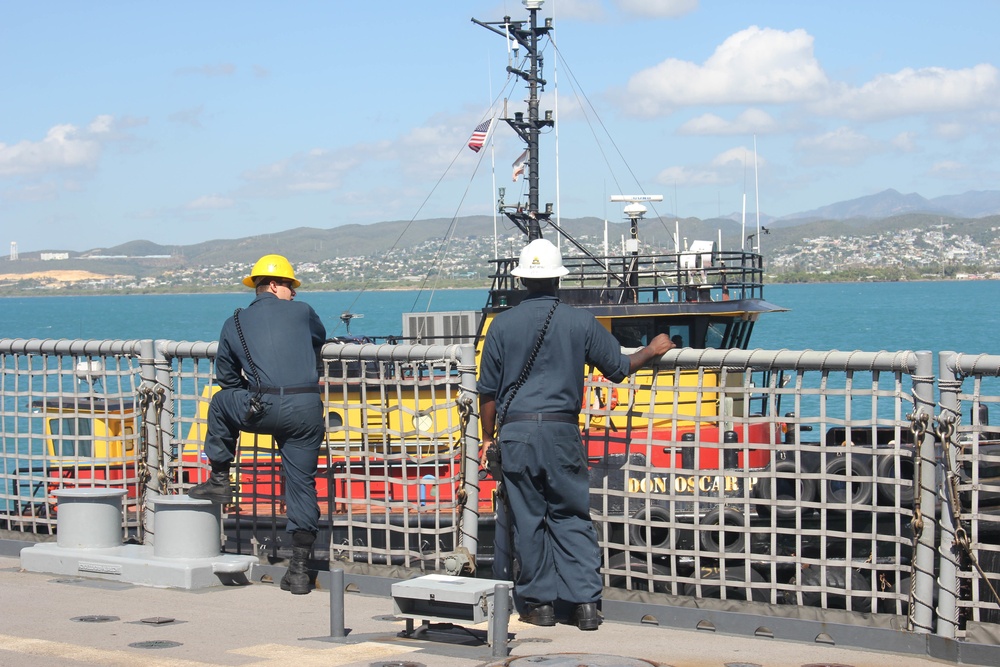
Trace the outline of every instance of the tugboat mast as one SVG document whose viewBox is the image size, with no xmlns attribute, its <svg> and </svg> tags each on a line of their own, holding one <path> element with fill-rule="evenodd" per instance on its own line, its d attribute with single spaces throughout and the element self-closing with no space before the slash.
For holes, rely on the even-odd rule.
<svg viewBox="0 0 1000 667">
<path fill-rule="evenodd" d="M 527 54 L 528 66 L 526 71 L 508 64 L 507 72 L 518 76 L 528 84 L 529 91 L 528 108 L 528 119 L 524 118 L 523 112 L 516 112 L 513 118 L 503 118 L 526 144 L 528 156 L 527 163 L 528 202 L 526 211 L 522 206 L 505 206 L 501 199 L 500 208 L 527 236 L 529 242 L 541 237 L 541 222 L 548 220 L 552 212 L 549 206 L 544 212 L 539 209 L 539 138 L 539 129 L 555 125 L 550 112 L 546 112 L 544 120 L 539 118 L 538 92 L 547 82 L 540 77 L 541 58 L 538 48 L 539 37 L 547 35 L 552 29 L 551 19 L 545 19 L 544 25 L 538 26 L 538 13 L 544 0 L 524 0 L 524 4 L 529 11 L 529 21 L 512 21 L 508 15 L 501 22 L 483 22 L 473 18 L 472 22 L 508 39 L 513 38 Z"/>
</svg>

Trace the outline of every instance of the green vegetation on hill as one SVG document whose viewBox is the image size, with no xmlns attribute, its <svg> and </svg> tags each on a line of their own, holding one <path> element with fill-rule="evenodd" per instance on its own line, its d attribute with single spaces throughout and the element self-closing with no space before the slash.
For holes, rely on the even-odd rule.
<svg viewBox="0 0 1000 667">
<path fill-rule="evenodd" d="M 492 217 L 480 216 L 453 220 L 400 221 L 325 229 L 298 228 L 270 235 L 231 240 L 215 240 L 188 246 L 162 246 L 145 240 L 112 247 L 71 254 L 68 259 L 42 260 L 39 253 L 23 253 L 17 261 L 0 260 L 0 295 L 55 293 L 61 294 L 199 292 L 242 291 L 240 280 L 256 259 L 267 253 L 283 253 L 292 260 L 306 290 L 404 289 L 418 286 L 488 288 L 494 250 Z M 777 222 L 757 239 L 756 232 L 728 219 L 645 220 L 640 224 L 641 252 L 671 251 L 675 248 L 674 229 L 679 229 L 681 247 L 697 239 L 722 240 L 723 250 L 760 245 L 771 282 L 889 281 L 960 277 L 964 274 L 992 275 L 1000 270 L 1000 216 L 966 219 L 923 214 L 908 214 L 880 220 L 857 219 L 793 224 Z M 584 245 L 603 255 L 604 238 L 611 239 L 611 253 L 629 233 L 629 223 L 607 223 L 595 217 L 562 221 L 562 226 Z M 524 241 L 517 229 L 507 229 L 499 243 L 500 255 L 515 256 Z M 98 277 L 69 282 L 63 272 L 85 272 Z"/>
</svg>

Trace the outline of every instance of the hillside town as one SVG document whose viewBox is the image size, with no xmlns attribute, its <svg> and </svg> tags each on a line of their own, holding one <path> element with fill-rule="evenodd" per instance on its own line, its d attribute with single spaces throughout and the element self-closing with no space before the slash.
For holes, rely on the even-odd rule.
<svg viewBox="0 0 1000 667">
<path fill-rule="evenodd" d="M 968 235 L 951 233 L 947 223 L 925 230 L 916 229 L 894 230 L 870 236 L 844 236 L 840 237 L 818 236 L 787 245 L 776 251 L 767 261 L 767 269 L 778 280 L 789 271 L 811 271 L 829 275 L 849 269 L 912 269 L 923 278 L 997 278 L 1000 271 L 1000 236 L 994 236 L 987 245 L 979 242 Z"/>
<path fill-rule="evenodd" d="M 761 247 L 770 282 L 818 280 L 997 279 L 1000 275 L 1000 234 L 991 234 L 988 242 L 951 230 L 947 223 L 924 229 L 893 230 L 871 235 L 816 236 L 784 241 L 777 235 L 765 236 Z M 298 263 L 296 270 L 304 285 L 313 290 L 405 288 L 418 285 L 488 287 L 492 258 L 515 254 L 521 236 L 510 235 L 494 243 L 493 237 L 471 236 L 448 240 L 433 239 L 414 246 L 378 254 L 332 258 L 318 262 Z M 6 259 L 7 271 L 0 265 L 0 285 L 18 293 L 59 290 L 113 292 L 226 291 L 237 289 L 247 267 L 242 263 L 164 269 L 141 275 L 108 275 L 86 270 L 60 272 L 68 257 L 66 253 L 46 255 L 39 260 Z M 602 250 L 604 240 L 583 235 L 578 239 L 586 246 Z M 13 263 L 30 261 L 33 266 L 29 272 L 23 264 L 15 272 Z M 644 246 L 647 251 L 663 250 L 655 243 Z M 570 256 L 580 252 L 570 246 L 564 250 Z M 612 245 L 611 254 L 621 251 Z M 135 260 L 151 258 L 117 258 Z"/>
</svg>

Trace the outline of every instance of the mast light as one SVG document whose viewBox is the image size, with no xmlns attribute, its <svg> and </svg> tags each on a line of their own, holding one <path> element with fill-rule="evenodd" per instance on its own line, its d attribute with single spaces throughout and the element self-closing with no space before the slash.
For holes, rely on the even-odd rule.
<svg viewBox="0 0 1000 667">
<path fill-rule="evenodd" d="M 523 0 L 524 6 L 529 10 L 536 10 L 540 9 L 544 1 L 545 0 Z"/>
</svg>

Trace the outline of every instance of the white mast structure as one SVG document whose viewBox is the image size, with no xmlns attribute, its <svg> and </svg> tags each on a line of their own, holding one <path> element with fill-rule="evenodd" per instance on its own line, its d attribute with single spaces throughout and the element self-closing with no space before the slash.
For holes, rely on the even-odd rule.
<svg viewBox="0 0 1000 667">
<path fill-rule="evenodd" d="M 760 216 L 759 193 L 757 159 L 756 137 L 755 134 L 753 139 L 754 147 L 754 159 L 755 181 L 755 198 L 756 220 L 756 252 L 760 254 L 760 237 L 761 231 Z"/>
</svg>

